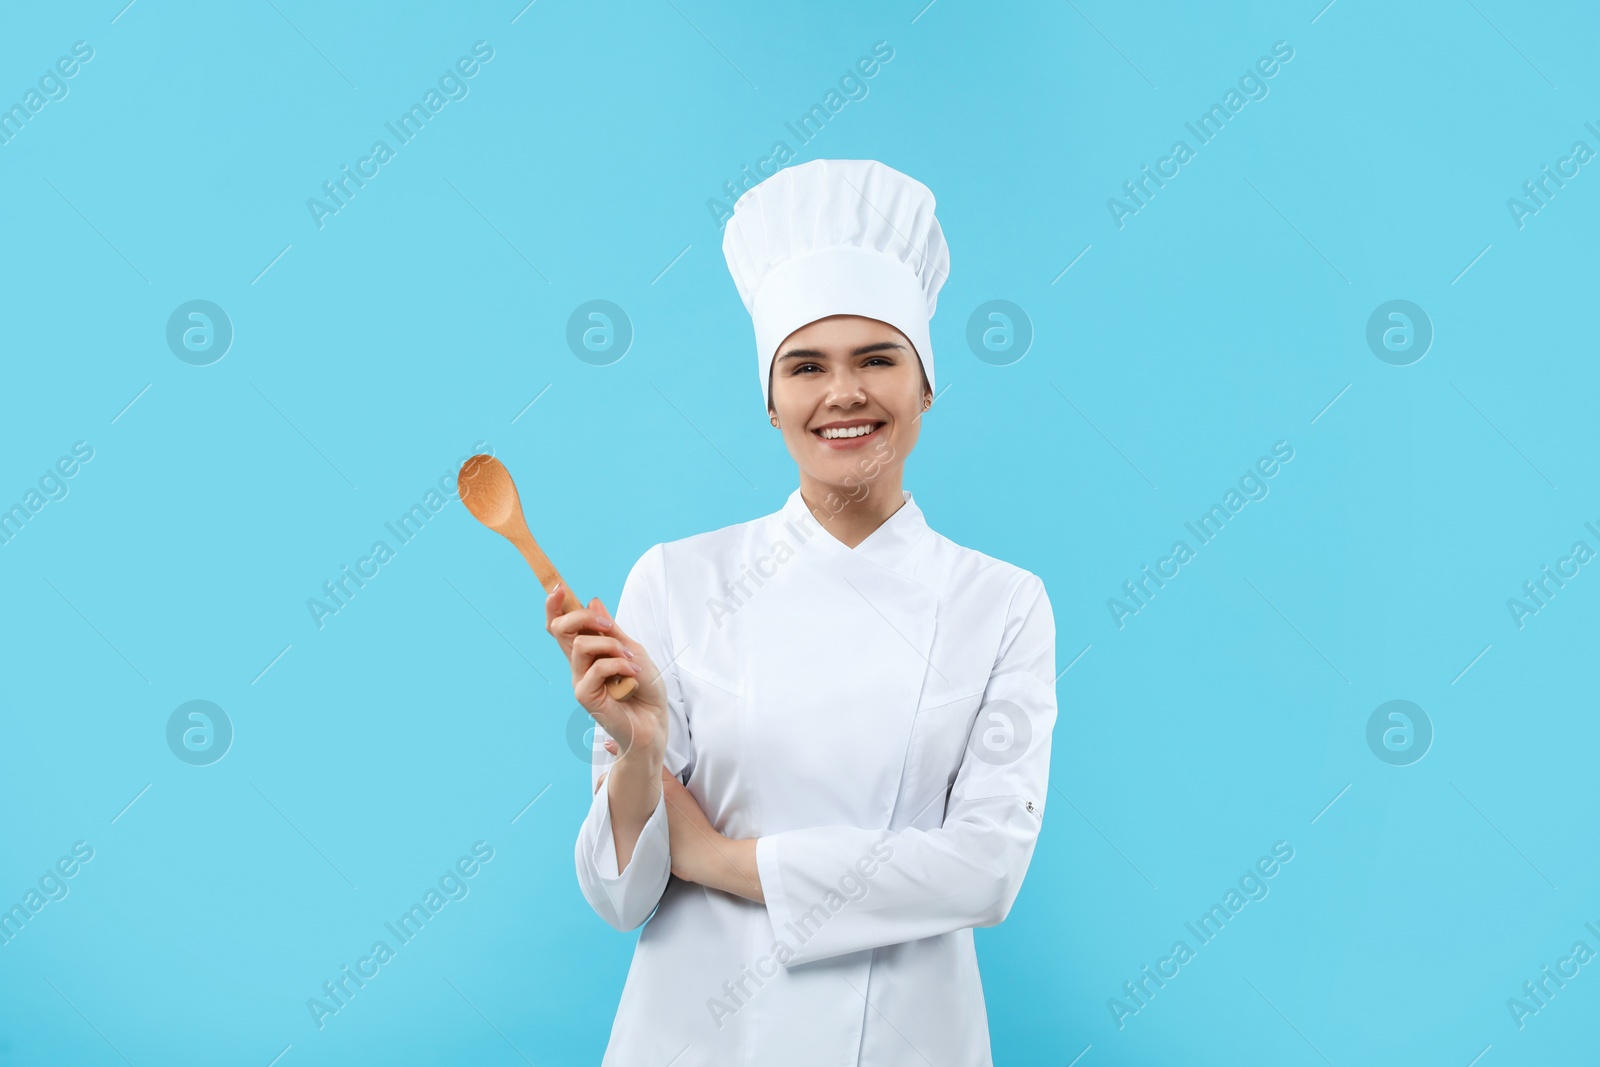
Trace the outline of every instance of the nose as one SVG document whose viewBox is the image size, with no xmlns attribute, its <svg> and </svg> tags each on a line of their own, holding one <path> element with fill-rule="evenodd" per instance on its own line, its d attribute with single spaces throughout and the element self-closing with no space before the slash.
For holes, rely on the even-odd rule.
<svg viewBox="0 0 1600 1067">
<path fill-rule="evenodd" d="M 867 398 L 864 387 L 854 369 L 847 369 L 832 377 L 826 400 L 831 407 L 849 407 L 858 406 L 865 403 Z"/>
</svg>

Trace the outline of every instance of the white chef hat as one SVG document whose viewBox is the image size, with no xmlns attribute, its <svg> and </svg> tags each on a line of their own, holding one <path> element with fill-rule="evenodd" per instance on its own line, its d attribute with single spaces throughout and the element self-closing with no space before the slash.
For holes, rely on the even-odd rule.
<svg viewBox="0 0 1600 1067">
<path fill-rule="evenodd" d="M 931 388 L 935 381 L 929 327 L 940 289 L 948 275 L 949 252 L 935 214 L 935 197 L 924 184 L 875 160 L 818 159 L 781 170 L 740 195 L 725 228 L 722 248 L 737 290 L 753 321 L 757 345 L 757 361 L 764 401 L 768 398 L 770 370 L 779 345 L 798 328 L 830 315 L 849 314 L 876 319 L 895 327 L 913 343 Z"/>
</svg>

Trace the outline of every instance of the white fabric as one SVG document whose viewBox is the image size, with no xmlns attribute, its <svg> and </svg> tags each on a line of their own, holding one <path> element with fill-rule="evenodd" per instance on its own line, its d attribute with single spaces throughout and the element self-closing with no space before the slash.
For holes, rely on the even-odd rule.
<svg viewBox="0 0 1600 1067">
<path fill-rule="evenodd" d="M 971 929 L 1004 920 L 1028 870 L 1045 805 L 1052 729 L 1056 718 L 1053 614 L 1038 576 L 954 543 L 930 529 L 908 491 L 899 510 L 853 550 L 819 526 L 796 489 L 778 513 L 649 549 L 629 573 L 614 616 L 664 673 L 670 705 L 666 767 L 682 779 L 720 833 L 753 839 L 765 905 L 672 876 L 665 802 L 652 814 L 625 869 L 618 875 L 606 787 L 596 791 L 574 847 L 582 895 L 607 924 L 639 935 L 603 1062 L 608 1065 L 855 1067 L 991 1065 L 987 1018 Z M 980 707 L 1002 699 L 1022 709 L 1032 741 L 1010 762 L 974 756 L 972 734 L 994 728 Z M 596 730 L 591 783 L 613 762 Z"/>
<path fill-rule="evenodd" d="M 896 327 L 913 343 L 931 387 L 936 380 L 928 325 L 949 270 L 949 252 L 935 214 L 935 197 L 924 184 L 875 160 L 820 159 L 783 169 L 740 195 L 724 230 L 723 251 L 733 280 L 754 325 L 759 375 L 764 401 L 768 400 L 769 371 L 780 344 L 795 330 L 827 315 L 850 314 L 876 319 Z"/>
</svg>

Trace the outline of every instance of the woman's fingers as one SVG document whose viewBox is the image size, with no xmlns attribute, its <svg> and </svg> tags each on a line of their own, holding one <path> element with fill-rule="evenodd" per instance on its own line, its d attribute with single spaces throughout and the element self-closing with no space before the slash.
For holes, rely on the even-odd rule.
<svg viewBox="0 0 1600 1067">
<path fill-rule="evenodd" d="M 546 630 L 561 641 L 565 650 L 567 645 L 556 625 L 557 621 L 564 613 L 564 604 L 563 587 L 559 583 L 545 597 Z"/>
<path fill-rule="evenodd" d="M 607 752 L 614 756 L 619 756 L 619 749 L 615 740 L 608 738 L 603 741 L 603 746 Z M 604 782 L 609 771 L 604 771 L 599 775 L 593 790 L 597 793 Z"/>
<path fill-rule="evenodd" d="M 584 612 L 570 612 L 556 618 L 551 624 L 551 632 L 556 635 L 571 664 L 574 687 L 578 690 L 580 682 L 596 660 L 604 656 L 633 663 L 638 655 L 617 638 L 601 634 L 585 633 Z M 580 701 L 590 706 L 581 691 L 577 691 Z M 614 670 L 612 674 L 625 674 L 623 670 Z"/>
<path fill-rule="evenodd" d="M 580 659 L 585 662 L 601 655 L 636 660 L 637 656 L 627 647 L 626 643 L 616 637 L 599 635 L 580 634 L 573 639 L 572 655 L 575 665 Z"/>
<path fill-rule="evenodd" d="M 601 640 L 614 643 L 592 645 L 598 651 L 603 651 L 632 660 L 642 668 L 638 675 L 640 686 L 648 692 L 650 701 L 664 707 L 667 698 L 665 685 L 661 671 L 654 665 L 647 649 L 614 623 Z M 588 642 L 588 637 L 582 637 L 574 640 Z"/>
<path fill-rule="evenodd" d="M 605 682 L 612 677 L 620 675 L 638 675 L 643 668 L 637 661 L 616 656 L 598 656 L 591 658 L 578 653 L 574 658 L 574 662 L 580 665 L 575 671 L 577 675 L 575 681 L 594 689 L 603 688 Z"/>
<path fill-rule="evenodd" d="M 611 699 L 606 695 L 605 682 L 613 677 L 638 675 L 642 669 L 633 660 L 608 657 L 593 660 L 580 675 L 575 666 L 574 690 L 579 702 L 587 708 L 592 704 L 598 706 L 602 699 Z"/>
<path fill-rule="evenodd" d="M 570 655 L 572 640 L 580 633 L 585 631 L 604 634 L 612 631 L 614 623 L 597 597 L 591 601 L 590 607 L 564 611 L 565 595 L 564 587 L 559 583 L 545 599 L 547 631 L 556 637 L 564 651 Z"/>
<path fill-rule="evenodd" d="M 641 646 L 618 627 L 606 612 L 603 603 L 596 597 L 591 602 L 591 607 L 562 613 L 563 592 L 559 584 L 546 599 L 547 629 L 558 641 L 571 662 L 575 687 L 580 679 L 587 673 L 596 657 L 607 656 L 645 663 L 648 655 Z M 630 672 L 617 670 L 607 677 Z"/>
<path fill-rule="evenodd" d="M 631 665 L 635 670 L 614 670 L 606 678 L 616 675 L 633 674 L 644 689 L 644 695 L 654 703 L 664 701 L 664 693 L 657 672 L 643 647 L 625 636 L 580 634 L 573 639 L 571 654 L 574 689 L 581 702 L 588 706 L 581 680 L 593 669 L 593 664 L 603 659 L 612 664 L 619 663 Z"/>
</svg>

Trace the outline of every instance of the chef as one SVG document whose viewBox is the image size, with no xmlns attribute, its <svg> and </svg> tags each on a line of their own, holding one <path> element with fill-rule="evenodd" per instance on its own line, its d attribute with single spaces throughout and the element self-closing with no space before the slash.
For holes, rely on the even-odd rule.
<svg viewBox="0 0 1600 1067">
<path fill-rule="evenodd" d="M 612 620 L 600 602 L 563 614 L 559 587 L 547 602 L 547 626 L 571 659 L 575 696 L 596 721 L 591 806 L 576 838 L 575 868 L 584 898 L 617 931 L 641 928 L 603 1062 L 621 1067 L 991 1065 L 989 1031 L 972 930 L 1002 922 L 1019 892 L 1042 822 L 1056 709 L 1053 613 L 1041 580 L 1031 572 L 952 542 L 931 528 L 901 478 L 935 391 L 929 325 L 949 255 L 927 186 L 874 160 L 818 160 L 784 169 L 741 195 L 724 233 L 724 258 L 755 327 L 757 368 L 770 419 L 798 466 L 798 486 L 773 514 L 650 548 L 629 571 Z M 1007 463 L 1005 438 L 989 423 L 966 427 L 967 441 Z M 615 702 L 603 684 L 617 674 L 637 678 L 637 692 Z"/>
</svg>

